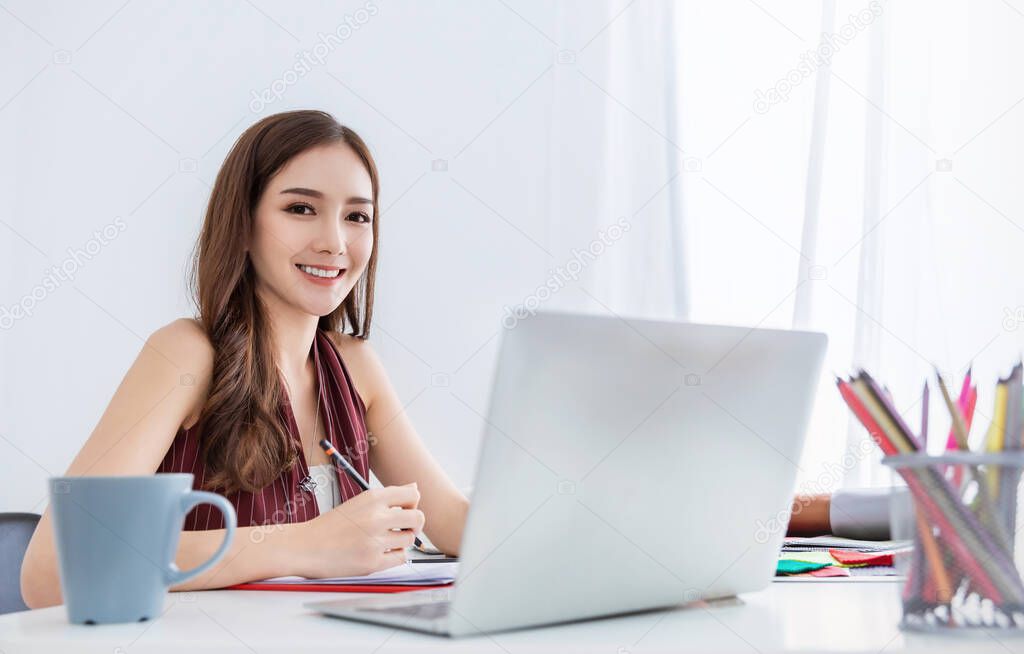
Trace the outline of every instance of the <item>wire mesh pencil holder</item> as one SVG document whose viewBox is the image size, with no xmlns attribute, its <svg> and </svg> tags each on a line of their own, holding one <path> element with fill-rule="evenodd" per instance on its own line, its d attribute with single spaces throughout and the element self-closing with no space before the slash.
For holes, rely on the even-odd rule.
<svg viewBox="0 0 1024 654">
<path fill-rule="evenodd" d="M 914 502 L 910 516 L 892 512 L 891 521 L 892 539 L 913 541 L 912 553 L 897 555 L 894 562 L 898 572 L 906 576 L 902 597 L 901 629 L 914 631 L 979 634 L 995 631 L 1004 634 L 1024 635 L 1024 585 L 1021 578 L 1016 536 L 1019 525 L 1017 505 L 1024 465 L 1024 451 L 986 454 L 953 451 L 939 456 L 905 454 L 886 456 L 881 461 L 903 477 Z"/>
</svg>

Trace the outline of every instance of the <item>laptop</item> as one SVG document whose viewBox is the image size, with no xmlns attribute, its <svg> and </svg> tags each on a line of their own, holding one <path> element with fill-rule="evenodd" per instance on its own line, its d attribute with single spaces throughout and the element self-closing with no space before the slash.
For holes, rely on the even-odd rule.
<svg viewBox="0 0 1024 654">
<path fill-rule="evenodd" d="M 772 581 L 795 487 L 796 474 L 827 341 L 825 334 L 542 311 L 505 328 L 490 391 L 482 442 L 454 585 L 448 588 L 308 602 L 304 606 L 329 616 L 457 637 L 657 609 L 762 589 Z"/>
</svg>

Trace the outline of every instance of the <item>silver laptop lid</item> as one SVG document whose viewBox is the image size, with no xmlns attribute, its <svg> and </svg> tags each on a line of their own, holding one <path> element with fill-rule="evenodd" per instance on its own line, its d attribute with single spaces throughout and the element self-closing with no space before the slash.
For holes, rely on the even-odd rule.
<svg viewBox="0 0 1024 654">
<path fill-rule="evenodd" d="M 652 608 L 757 589 L 770 582 L 784 529 L 764 529 L 790 506 L 800 454 L 826 344 L 824 334 L 583 315 L 543 311 L 504 331 L 494 380 L 448 629 L 454 635 L 548 623 Z"/>
</svg>

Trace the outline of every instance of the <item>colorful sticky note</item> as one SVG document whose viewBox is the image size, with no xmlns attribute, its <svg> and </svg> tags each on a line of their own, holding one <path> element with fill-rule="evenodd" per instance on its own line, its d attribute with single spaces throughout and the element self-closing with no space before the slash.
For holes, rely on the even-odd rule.
<svg viewBox="0 0 1024 654">
<path fill-rule="evenodd" d="M 808 574 L 815 577 L 848 577 L 852 575 L 849 570 L 845 568 L 837 566 L 831 566 L 809 572 Z"/>
<path fill-rule="evenodd" d="M 808 552 L 785 552 L 779 557 L 781 559 L 811 563 L 823 563 L 832 566 L 838 564 L 829 551 L 810 551 Z"/>
<path fill-rule="evenodd" d="M 784 559 L 780 559 L 777 564 L 777 575 L 789 575 L 803 573 L 828 567 L 830 564 L 822 563 L 807 562 Z"/>
<path fill-rule="evenodd" d="M 894 563 L 892 553 L 870 553 L 854 552 L 832 549 L 830 553 L 841 565 L 853 567 L 868 566 L 892 566 Z"/>
</svg>

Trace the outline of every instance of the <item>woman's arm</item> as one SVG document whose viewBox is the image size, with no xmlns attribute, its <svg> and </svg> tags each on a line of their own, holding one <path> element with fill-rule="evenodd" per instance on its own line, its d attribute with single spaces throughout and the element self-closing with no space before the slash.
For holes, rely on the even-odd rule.
<svg viewBox="0 0 1024 654">
<path fill-rule="evenodd" d="M 825 534 L 861 540 L 887 540 L 891 539 L 891 522 L 895 517 L 897 524 L 912 520 L 913 506 L 910 494 L 906 487 L 879 488 L 841 488 L 830 494 L 798 495 L 794 498 L 792 511 L 787 536 L 812 536 Z"/>
<path fill-rule="evenodd" d="M 787 535 L 792 536 L 813 536 L 831 533 L 830 514 L 830 507 L 831 495 L 827 494 L 809 495 L 798 494 L 793 501 L 790 521 L 788 526 Z"/>
<path fill-rule="evenodd" d="M 236 529 L 232 545 L 221 560 L 201 575 L 171 588 L 175 591 L 221 588 L 254 580 L 296 574 L 303 549 L 305 522 L 241 528 Z M 61 604 L 62 598 L 55 552 L 49 527 L 41 523 L 32 539 L 36 552 L 32 567 L 23 565 L 21 583 L 23 596 L 27 605 L 32 609 Z M 210 558 L 223 541 L 225 529 L 212 530 L 182 531 L 174 563 L 182 570 L 188 570 L 198 566 Z"/>
<path fill-rule="evenodd" d="M 244 527 L 236 529 L 232 545 L 219 562 L 201 575 L 171 588 L 172 591 L 178 591 L 220 588 L 250 581 L 295 574 L 290 563 L 297 557 L 282 555 L 287 552 L 299 552 L 300 533 L 304 523 L 293 523 L 264 526 Z M 182 531 L 175 563 L 182 570 L 188 570 L 198 566 L 210 558 L 223 540 L 225 529 L 212 530 Z"/>
<path fill-rule="evenodd" d="M 199 326 L 191 320 L 181 318 L 156 331 L 149 337 L 119 386 L 94 430 L 66 471 L 65 476 L 130 475 L 153 474 L 165 455 L 180 426 L 203 402 L 207 393 L 213 358 L 212 348 Z M 58 567 L 49 507 L 46 508 L 27 548 L 21 572 L 21 590 L 25 603 L 33 608 L 61 603 Z M 178 566 L 187 566 L 212 550 L 219 540 L 214 534 L 182 535 Z M 235 562 L 233 566 L 258 568 L 261 560 L 258 552 L 251 562 L 247 557 Z"/>
<path fill-rule="evenodd" d="M 448 477 L 426 447 L 406 414 L 382 364 L 368 342 L 343 334 L 333 334 L 349 368 L 359 376 L 357 387 L 367 408 L 366 421 L 370 437 L 370 465 L 377 478 L 386 486 L 416 482 L 420 493 L 419 509 L 425 514 L 424 532 L 433 544 L 443 552 L 453 555 L 458 555 L 469 502 Z"/>
</svg>

